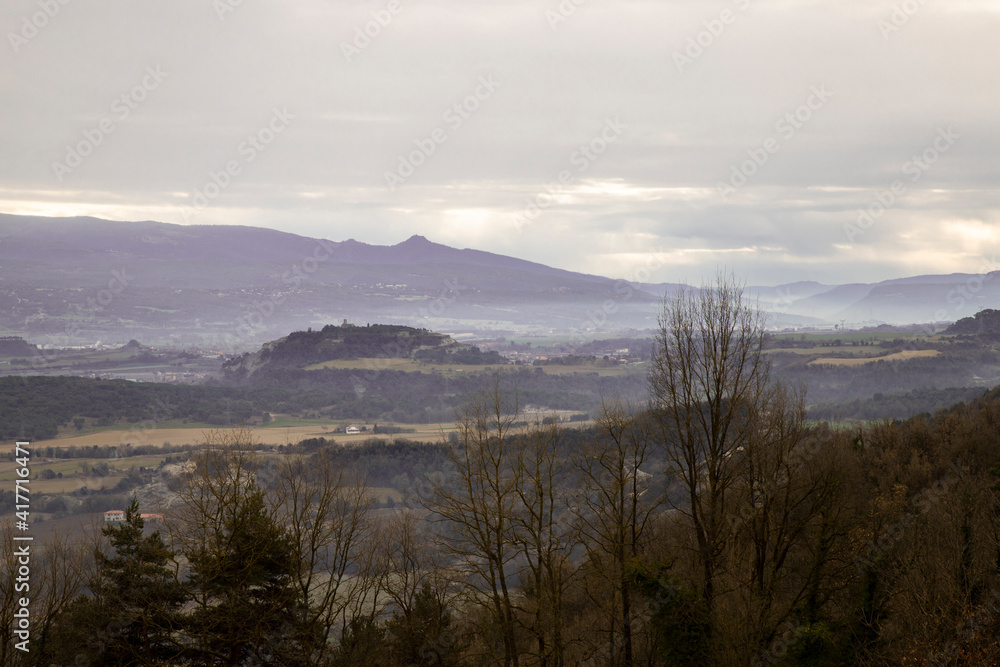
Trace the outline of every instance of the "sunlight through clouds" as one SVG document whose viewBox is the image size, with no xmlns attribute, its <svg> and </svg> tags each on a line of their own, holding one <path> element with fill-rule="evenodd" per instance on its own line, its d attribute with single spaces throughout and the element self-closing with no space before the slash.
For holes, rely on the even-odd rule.
<svg viewBox="0 0 1000 667">
<path fill-rule="evenodd" d="M 693 264 L 731 261 L 752 280 L 880 280 L 897 276 L 896 251 L 926 242 L 924 273 L 961 269 L 955 258 L 997 244 L 1000 173 L 1000 95 L 994 81 L 1000 4 L 993 0 L 926 3 L 895 17 L 892 4 L 795 0 L 716 3 L 590 0 L 567 14 L 527 0 L 473 6 L 453 0 L 380 6 L 306 0 L 290 8 L 276 3 L 237 3 L 221 17 L 204 2 L 182 0 L 154 6 L 120 2 L 67 5 L 30 39 L 17 35 L 0 69 L 0 97 L 7 121 L 0 128 L 0 211 L 180 223 L 217 179 L 229 181 L 197 214 L 197 224 L 255 224 L 323 238 L 393 244 L 416 234 L 461 247 L 488 248 L 579 272 L 612 272 L 626 260 L 609 256 L 587 266 L 610 234 L 625 238 L 615 249 L 685 247 L 668 251 L 656 279 L 675 280 Z M 111 111 L 151 66 L 169 73 L 161 86 L 126 114 Z M 905 187 L 873 224 L 848 238 L 843 231 L 899 179 Z M 960 140 L 921 169 L 906 166 L 927 153 L 941 128 L 953 128 Z M 424 151 L 412 175 L 390 192 L 383 176 L 416 151 Z M 15 27 L 38 6 L 25 0 L 0 6 L 0 22 Z M 61 184 L 53 177 L 52 165 L 81 150 L 87 153 Z M 271 136 L 265 124 L 276 107 L 294 116 L 285 132 Z M 735 164 L 747 181 L 723 200 L 716 185 L 731 178 Z M 488 98 L 472 99 L 485 79 L 502 83 Z M 697 56 L 679 72 L 672 55 L 689 51 Z M 246 148 L 258 138 L 271 140 L 259 150 Z M 226 176 L 226 165 L 236 160 L 239 173 Z M 818 89 L 827 93 L 803 114 Z M 738 20 L 719 19 L 728 7 Z"/>
</svg>

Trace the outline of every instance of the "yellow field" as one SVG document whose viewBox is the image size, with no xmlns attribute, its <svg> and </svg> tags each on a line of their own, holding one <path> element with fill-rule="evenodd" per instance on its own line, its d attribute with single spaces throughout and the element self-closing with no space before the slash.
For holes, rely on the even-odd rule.
<svg viewBox="0 0 1000 667">
<path fill-rule="evenodd" d="M 384 358 L 364 359 L 334 360 L 308 366 L 304 370 L 339 369 L 357 369 L 361 371 L 372 371 L 389 370 L 411 372 L 440 373 L 450 375 L 461 373 L 474 373 L 482 371 L 511 370 L 522 367 L 507 365 L 469 365 L 424 363 L 409 359 Z M 578 365 L 546 365 L 529 368 L 541 368 L 546 374 L 561 375 L 576 373 L 597 373 L 601 376 L 619 376 L 630 372 L 630 368 L 623 366 L 598 366 L 582 364 Z"/>
<path fill-rule="evenodd" d="M 404 495 L 395 489 L 387 487 L 369 487 L 368 492 L 370 496 L 378 501 L 384 502 L 390 499 L 395 502 L 401 502 Z"/>
<path fill-rule="evenodd" d="M 805 348 L 775 348 L 766 351 L 770 353 L 788 353 L 802 355 L 825 354 L 835 353 L 842 354 L 847 354 L 857 357 L 874 357 L 882 353 L 882 348 L 873 346 L 860 346 L 843 345 L 839 346 L 817 346 Z"/>
<path fill-rule="evenodd" d="M 414 433 L 375 436 L 371 430 L 354 435 L 332 432 L 346 420 L 323 422 L 314 421 L 286 426 L 258 426 L 251 429 L 254 437 L 261 443 L 274 445 L 292 443 L 311 437 L 333 438 L 339 443 L 359 442 L 373 437 L 388 438 L 403 438 L 427 441 L 438 441 L 455 427 L 452 423 L 438 424 L 395 425 L 416 429 Z M 161 427 L 154 429 L 141 429 L 129 430 L 113 429 L 75 436 L 32 442 L 30 448 L 34 460 L 38 448 L 50 446 L 68 447 L 95 446 L 116 446 L 130 442 L 132 446 L 145 445 L 161 445 L 168 441 L 172 446 L 183 445 L 192 445 L 204 442 L 211 429 L 182 427 Z M 0 445 L 0 452 L 6 452 L 14 449 L 14 444 Z M 114 467 L 113 459 L 107 462 Z M 365 421 L 358 421 L 361 426 Z"/>
<path fill-rule="evenodd" d="M 904 360 L 916 358 L 922 358 L 938 356 L 940 352 L 936 350 L 908 350 L 884 356 L 871 358 L 824 358 L 816 359 L 808 363 L 808 365 L 815 365 L 824 364 L 840 366 L 857 366 L 880 361 L 885 361 Z"/>
<path fill-rule="evenodd" d="M 29 484 L 29 493 L 34 495 L 45 494 L 52 494 L 71 493 L 83 487 L 93 490 L 108 489 L 113 489 L 125 475 L 111 475 L 104 477 L 67 477 L 48 480 L 36 479 L 31 480 Z"/>
<path fill-rule="evenodd" d="M 637 372 L 635 366 L 626 366 L 622 365 L 610 366 L 596 366 L 583 364 L 585 365 L 550 365 L 540 366 L 545 373 L 555 375 L 563 375 L 575 373 L 597 373 L 600 377 L 612 376 L 617 377 L 633 372 Z"/>
<path fill-rule="evenodd" d="M 305 367 L 305 370 L 338 369 L 356 369 L 364 371 L 370 371 L 391 370 L 408 372 L 471 373 L 482 371 L 489 371 L 511 367 L 506 365 L 475 365 L 441 364 L 424 363 L 410 359 L 396 358 L 361 358 L 359 359 L 349 359 L 333 360 Z"/>
</svg>

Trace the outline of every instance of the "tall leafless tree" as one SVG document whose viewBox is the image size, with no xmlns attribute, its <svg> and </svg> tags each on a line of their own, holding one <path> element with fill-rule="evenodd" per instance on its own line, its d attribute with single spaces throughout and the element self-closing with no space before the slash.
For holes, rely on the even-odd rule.
<svg viewBox="0 0 1000 667">
<path fill-rule="evenodd" d="M 647 493 L 651 474 L 641 469 L 653 455 L 654 443 L 648 428 L 648 420 L 619 403 L 606 403 L 599 418 L 597 437 L 577 457 L 577 467 L 581 476 L 582 493 L 576 511 L 581 541 L 587 552 L 592 570 L 598 575 L 598 585 L 591 595 L 608 620 L 603 630 L 611 664 L 629 667 L 634 663 L 634 629 L 637 619 L 631 569 L 640 557 L 647 532 L 659 504 Z M 606 589 L 611 595 L 602 595 Z"/>
<path fill-rule="evenodd" d="M 329 637 L 346 628 L 352 620 L 359 618 L 375 619 L 383 608 L 378 594 L 385 588 L 387 564 L 372 510 L 375 500 L 363 480 L 319 454 L 306 460 L 292 455 L 279 464 L 271 498 L 279 521 L 286 527 L 291 541 L 293 557 L 293 586 L 297 598 L 298 630 L 308 664 L 323 665 L 329 651 Z"/>
<path fill-rule="evenodd" d="M 442 530 L 442 542 L 445 553 L 451 558 L 468 593 L 467 600 L 472 604 L 486 603 L 493 628 L 500 636 L 502 644 L 502 664 L 507 667 L 520 665 L 520 651 L 517 634 L 516 578 L 513 570 L 518 554 L 514 518 L 518 512 L 520 475 L 511 455 L 511 439 L 517 431 L 521 411 L 516 392 L 504 388 L 501 375 L 497 375 L 487 391 L 468 397 L 458 413 L 459 444 L 450 450 L 451 474 L 432 483 L 431 507 Z"/>
<path fill-rule="evenodd" d="M 765 314 L 745 300 L 743 289 L 733 277 L 719 274 L 714 284 L 700 289 L 686 288 L 663 301 L 649 381 L 653 407 L 656 411 L 671 468 L 684 490 L 684 502 L 676 507 L 689 518 L 695 534 L 696 555 L 702 573 L 701 592 L 710 612 L 714 603 L 718 573 L 728 532 L 727 499 L 735 478 L 738 455 L 749 445 L 758 427 L 757 417 L 774 409 L 775 390 L 770 378 L 770 365 L 765 353 Z"/>
<path fill-rule="evenodd" d="M 521 552 L 520 560 L 523 565 L 521 583 L 522 592 L 531 592 L 524 601 L 523 625 L 533 640 L 534 648 L 528 651 L 534 664 L 544 667 L 562 667 L 565 663 L 566 646 L 564 600 L 566 591 L 572 582 L 574 569 L 570 558 L 574 542 L 573 529 L 568 502 L 568 463 L 561 449 L 558 428 L 555 424 L 547 425 L 535 423 L 514 441 L 511 455 L 516 469 L 518 505 L 513 519 L 515 540 Z"/>
</svg>

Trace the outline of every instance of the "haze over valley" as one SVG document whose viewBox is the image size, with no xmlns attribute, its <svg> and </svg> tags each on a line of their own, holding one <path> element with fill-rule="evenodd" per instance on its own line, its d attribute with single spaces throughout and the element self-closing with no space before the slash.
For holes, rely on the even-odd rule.
<svg viewBox="0 0 1000 667">
<path fill-rule="evenodd" d="M 91 665 L 131 667 L 857 667 L 1000 665 L 1000 88 L 1000 3 L 995 0 L 711 0 L 320 1 L 171 0 L 167 2 L 8 0 L 0 4 L 0 646 L 0 667 Z"/>
<path fill-rule="evenodd" d="M 310 238 L 269 229 L 234 226 L 184 226 L 162 223 L 0 216 L 0 326 L 5 334 L 22 336 L 41 346 L 66 347 L 102 343 L 122 345 L 132 338 L 148 345 L 214 349 L 228 353 L 248 350 L 290 331 L 344 321 L 406 324 L 484 339 L 513 335 L 562 336 L 581 340 L 653 330 L 663 295 L 675 293 L 679 284 L 619 279 L 562 270 L 481 250 L 455 249 L 417 235 L 390 246 Z M 1000 284 L 993 266 L 983 265 L 977 273 L 901 277 L 877 283 L 834 285 L 803 281 L 771 286 L 746 286 L 746 293 L 767 311 L 770 330 L 857 328 L 891 324 L 934 324 L 938 327 L 1000 303 Z M 656 267 L 637 266 L 650 276 Z"/>
</svg>

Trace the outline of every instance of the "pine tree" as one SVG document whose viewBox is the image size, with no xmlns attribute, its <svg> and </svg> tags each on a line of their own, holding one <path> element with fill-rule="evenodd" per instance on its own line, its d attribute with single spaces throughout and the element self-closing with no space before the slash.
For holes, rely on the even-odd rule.
<svg viewBox="0 0 1000 667">
<path fill-rule="evenodd" d="M 133 499 L 127 510 L 124 524 L 102 526 L 102 533 L 108 540 L 112 552 L 94 549 L 95 569 L 89 584 L 91 595 L 79 597 L 58 621 L 56 656 L 78 662 L 81 658 L 93 664 L 112 665 L 160 665 L 178 655 L 179 647 L 173 640 L 178 624 L 178 611 L 186 600 L 183 589 L 167 566 L 174 554 L 164 543 L 158 531 L 144 536 L 144 521 L 139 513 L 137 500 Z"/>
<path fill-rule="evenodd" d="M 207 542 L 188 552 L 191 569 L 188 585 L 194 595 L 197 605 L 188 618 L 187 634 L 194 640 L 194 647 L 187 653 L 199 663 L 229 665 L 286 663 L 286 658 L 277 659 L 278 649 L 293 632 L 294 602 L 291 587 L 291 544 L 284 529 L 277 525 L 266 509 L 262 491 L 256 489 L 236 497 Z"/>
<path fill-rule="evenodd" d="M 426 582 L 414 598 L 412 608 L 401 612 L 396 612 L 386 625 L 388 642 L 393 664 L 408 665 L 440 665 L 444 666 L 457 664 L 456 630 L 452 626 L 451 615 L 445 604 L 431 588 L 430 584 Z"/>
</svg>

